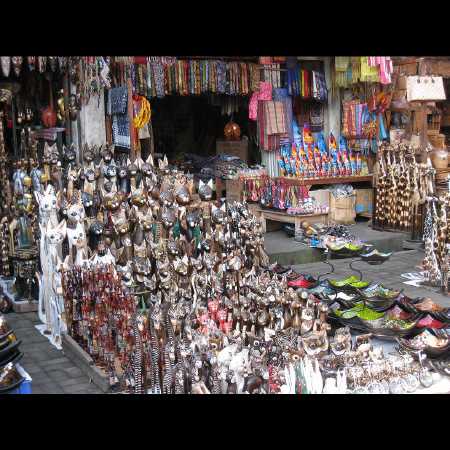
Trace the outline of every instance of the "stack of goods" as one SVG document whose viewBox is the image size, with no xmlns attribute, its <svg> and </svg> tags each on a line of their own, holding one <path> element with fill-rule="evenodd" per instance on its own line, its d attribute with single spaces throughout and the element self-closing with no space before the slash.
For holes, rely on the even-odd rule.
<svg viewBox="0 0 450 450">
<path fill-rule="evenodd" d="M 348 148 L 345 138 L 341 137 L 339 143 L 339 148 L 334 137 L 331 133 L 328 142 L 328 149 L 322 132 L 315 139 L 307 125 L 303 127 L 301 138 L 297 140 L 289 149 L 281 149 L 280 156 L 278 162 L 280 170 L 282 176 L 292 176 L 306 179 L 317 178 L 323 178 L 345 176 L 351 176 L 368 175 L 367 159 L 359 152 L 354 152 Z"/>
<path fill-rule="evenodd" d="M 23 355 L 19 348 L 21 341 L 17 339 L 13 331 L 9 326 L 4 316 L 0 314 L 0 393 L 7 393 L 19 388 L 21 384 L 25 381 L 25 377 L 23 375 L 23 371 L 18 364 Z"/>
<path fill-rule="evenodd" d="M 376 199 L 374 223 L 377 227 L 409 231 L 416 226 L 415 221 L 417 217 L 417 210 L 419 206 L 425 203 L 427 197 L 433 194 L 434 169 L 429 158 L 426 163 L 417 163 L 415 159 L 415 150 L 411 147 L 404 144 L 392 145 L 385 144 L 380 147 L 377 155 L 378 163 L 377 171 L 375 175 L 376 183 Z"/>
<path fill-rule="evenodd" d="M 205 181 L 207 181 L 212 178 L 232 179 L 237 177 L 240 172 L 247 169 L 247 164 L 238 157 L 226 154 L 222 154 L 206 158 L 193 154 L 185 154 L 185 159 L 190 162 L 196 177 Z"/>
</svg>

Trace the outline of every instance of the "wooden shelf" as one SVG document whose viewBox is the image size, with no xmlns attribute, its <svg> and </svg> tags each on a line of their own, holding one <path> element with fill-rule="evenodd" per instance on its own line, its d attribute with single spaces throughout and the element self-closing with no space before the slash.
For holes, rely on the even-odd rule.
<svg viewBox="0 0 450 450">
<path fill-rule="evenodd" d="M 369 182 L 373 183 L 373 175 L 372 174 L 365 176 L 359 176 L 337 177 L 321 178 L 307 179 L 292 177 L 276 177 L 275 179 L 286 183 L 290 185 L 296 185 L 303 186 L 316 185 L 337 184 L 346 183 Z"/>
</svg>

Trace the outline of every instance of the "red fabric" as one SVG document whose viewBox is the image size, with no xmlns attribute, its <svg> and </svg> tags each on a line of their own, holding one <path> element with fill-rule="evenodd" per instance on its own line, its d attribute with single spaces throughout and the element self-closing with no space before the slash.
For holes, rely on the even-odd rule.
<svg viewBox="0 0 450 450">
<path fill-rule="evenodd" d="M 147 57 L 145 56 L 135 56 L 134 59 L 134 63 L 137 64 L 147 64 Z"/>
</svg>

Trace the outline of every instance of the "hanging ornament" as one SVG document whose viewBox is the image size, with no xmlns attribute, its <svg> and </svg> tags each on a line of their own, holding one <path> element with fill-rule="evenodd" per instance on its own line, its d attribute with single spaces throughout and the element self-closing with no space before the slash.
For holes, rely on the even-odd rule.
<svg viewBox="0 0 450 450">
<path fill-rule="evenodd" d="M 17 77 L 19 77 L 20 74 L 23 61 L 23 57 L 21 56 L 14 56 L 11 58 L 14 72 Z"/>
<path fill-rule="evenodd" d="M 51 71 L 54 72 L 57 70 L 57 57 L 53 56 L 49 56 L 48 59 L 48 61 Z"/>
<path fill-rule="evenodd" d="M 8 56 L 2 56 L 1 58 L 0 56 L 1 62 L 1 67 L 3 75 L 3 76 L 8 77 L 9 77 L 11 66 L 11 58 Z"/>
<path fill-rule="evenodd" d="M 30 71 L 34 71 L 35 70 L 36 58 L 35 56 L 27 56 L 27 60 L 28 66 Z"/>
<path fill-rule="evenodd" d="M 239 125 L 234 122 L 231 119 L 226 125 L 224 129 L 224 133 L 225 137 L 226 140 L 235 141 L 240 140 L 241 132 Z"/>
<path fill-rule="evenodd" d="M 40 73 L 44 73 L 46 71 L 47 57 L 45 56 L 38 56 L 38 69 Z"/>
</svg>

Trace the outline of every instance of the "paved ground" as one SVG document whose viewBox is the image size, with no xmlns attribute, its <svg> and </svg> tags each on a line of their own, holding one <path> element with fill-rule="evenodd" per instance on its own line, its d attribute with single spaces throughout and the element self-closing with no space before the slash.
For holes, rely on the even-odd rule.
<svg viewBox="0 0 450 450">
<path fill-rule="evenodd" d="M 23 340 L 20 348 L 24 355 L 20 363 L 32 378 L 32 394 L 93 394 L 102 392 L 92 383 L 90 383 L 86 375 L 67 358 L 64 354 L 49 343 L 48 339 L 41 335 L 34 325 L 40 323 L 37 313 L 29 312 L 31 313 L 10 313 L 5 316 L 8 322 L 14 330 L 18 339 Z"/>
<path fill-rule="evenodd" d="M 286 265 L 311 264 L 322 260 L 322 251 L 308 246 L 297 241 L 292 237 L 288 237 L 284 231 L 267 232 L 264 237 L 265 247 L 269 256 L 272 261 L 277 261 L 281 264 Z M 399 251 L 410 248 L 418 248 L 405 241 L 410 237 L 407 233 L 396 232 L 376 231 L 371 228 L 364 222 L 348 226 L 350 233 L 356 236 L 364 242 L 370 243 L 381 252 Z"/>
<path fill-rule="evenodd" d="M 53 347 L 34 327 L 39 321 L 36 313 L 26 313 L 18 314 L 12 313 L 5 316 L 14 329 L 18 338 L 22 340 L 21 350 L 25 353 L 21 363 L 24 368 L 33 378 L 32 389 L 35 394 L 59 393 L 76 394 L 102 393 L 95 385 L 89 382 L 88 378 L 60 351 Z M 371 266 L 364 263 L 357 263 L 356 267 L 361 268 L 365 279 L 380 282 L 387 287 L 394 288 L 404 288 L 404 293 L 411 297 L 428 296 L 445 306 L 450 306 L 450 297 L 444 297 L 436 289 L 426 288 L 420 288 L 404 285 L 400 274 L 407 272 L 418 272 L 419 270 L 416 266 L 422 261 L 423 253 L 419 251 L 407 251 L 394 254 L 389 261 L 380 266 Z M 320 263 L 293 266 L 298 270 L 316 275 L 328 271 L 327 266 Z M 349 274 L 348 260 L 332 260 L 335 267 L 335 277 L 340 278 Z"/>
</svg>

